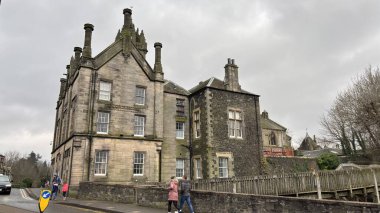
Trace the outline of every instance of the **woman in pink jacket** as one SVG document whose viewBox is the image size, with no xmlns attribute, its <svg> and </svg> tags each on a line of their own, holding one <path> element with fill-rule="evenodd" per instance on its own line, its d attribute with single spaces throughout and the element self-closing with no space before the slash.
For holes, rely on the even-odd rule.
<svg viewBox="0 0 380 213">
<path fill-rule="evenodd" d="M 171 213 L 171 210 L 172 202 L 177 210 L 178 210 L 177 201 L 178 203 L 178 181 L 175 176 L 172 176 L 169 184 L 168 191 L 169 189 L 168 198 L 168 213 Z M 175 211 L 175 213 L 179 212 L 177 211 Z"/>
</svg>

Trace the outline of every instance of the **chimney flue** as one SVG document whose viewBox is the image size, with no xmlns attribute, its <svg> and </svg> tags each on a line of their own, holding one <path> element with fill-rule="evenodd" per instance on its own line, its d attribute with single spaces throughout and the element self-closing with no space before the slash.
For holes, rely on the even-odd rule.
<svg viewBox="0 0 380 213">
<path fill-rule="evenodd" d="M 124 18 L 124 27 L 125 27 L 129 28 L 132 23 L 132 17 L 131 19 L 132 11 L 132 10 L 128 8 L 126 8 L 123 10 Z"/>
<path fill-rule="evenodd" d="M 225 66 L 225 79 L 224 81 L 225 89 L 232 91 L 236 91 L 240 92 L 241 91 L 241 87 L 239 83 L 238 76 L 238 67 L 239 66 L 235 65 L 235 60 L 230 58 L 228 58 L 228 61 L 226 65 Z"/>
<path fill-rule="evenodd" d="M 83 51 L 83 57 L 91 58 L 92 52 L 91 47 L 92 31 L 94 30 L 94 26 L 91 24 L 88 23 L 84 25 L 85 33 L 85 37 Z"/>
<path fill-rule="evenodd" d="M 82 49 L 81 47 L 74 47 L 75 56 L 75 60 L 78 61 L 79 61 L 80 55 L 81 57 Z"/>
<path fill-rule="evenodd" d="M 162 44 L 158 42 L 156 42 L 155 44 L 154 42 L 155 52 L 155 59 L 154 70 L 156 73 L 160 73 L 162 72 L 161 55 Z"/>
</svg>

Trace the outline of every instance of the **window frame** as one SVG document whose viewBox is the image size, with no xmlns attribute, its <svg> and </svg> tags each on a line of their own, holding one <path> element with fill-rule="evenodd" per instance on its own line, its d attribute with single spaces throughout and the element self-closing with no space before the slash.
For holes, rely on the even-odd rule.
<svg viewBox="0 0 380 213">
<path fill-rule="evenodd" d="M 145 119 L 146 117 L 142 115 L 135 115 L 134 118 L 134 136 L 140 137 L 144 137 L 145 133 Z M 141 126 L 138 122 L 141 122 L 141 121 L 135 120 L 139 118 L 143 118 L 142 119 L 142 124 Z M 137 135 L 138 131 L 142 131 L 142 134 L 138 134 Z M 136 129 L 140 127 L 142 127 L 142 130 L 137 130 L 139 129 Z M 137 123 L 139 124 L 136 124 Z"/>
<path fill-rule="evenodd" d="M 176 101 L 176 112 L 177 116 L 185 116 L 185 99 L 183 99 L 177 98 Z"/>
<path fill-rule="evenodd" d="M 133 176 L 142 176 L 144 175 L 145 159 L 145 153 L 143 152 L 134 152 L 133 161 Z M 137 160 L 139 160 L 142 159 L 142 162 L 137 162 Z M 136 173 L 136 171 L 139 171 L 139 173 Z M 142 157 L 142 158 L 139 156 L 140 154 Z M 141 169 L 141 173 L 140 172 Z M 140 167 L 141 165 L 141 168 Z"/>
<path fill-rule="evenodd" d="M 94 168 L 94 176 L 107 176 L 108 162 L 109 157 L 108 156 L 108 150 L 97 150 L 95 151 Z M 104 156 L 100 156 L 103 152 L 104 155 L 105 153 L 105 158 L 104 157 Z M 100 173 L 99 170 L 101 171 L 104 170 L 104 173 Z M 105 161 L 104 163 L 103 159 L 105 159 Z M 101 158 L 99 160 L 98 157 Z M 103 167 L 104 165 L 104 168 L 100 168 Z M 98 170 L 98 174 L 97 172 Z"/>
<path fill-rule="evenodd" d="M 107 81 L 101 80 L 100 79 L 99 86 L 99 94 L 98 99 L 104 101 L 111 101 L 112 85 L 112 83 Z M 105 85 L 109 85 L 109 90 L 109 91 L 105 89 L 108 89 L 108 88 L 104 88 Z M 103 89 L 102 87 L 103 84 Z"/>
<path fill-rule="evenodd" d="M 135 104 L 138 105 L 144 106 L 145 105 L 146 93 L 146 88 L 141 86 L 136 86 L 135 95 Z M 144 91 L 143 92 L 143 94 L 142 95 L 137 92 L 140 90 Z M 137 100 L 142 99 L 142 103 L 138 103 L 140 102 Z"/>
<path fill-rule="evenodd" d="M 194 130 L 195 138 L 200 138 L 201 133 L 200 132 L 200 111 L 198 110 L 193 112 L 193 116 Z"/>
<path fill-rule="evenodd" d="M 243 127 L 242 111 L 238 110 L 229 109 L 228 112 L 228 134 L 229 138 L 235 138 L 242 139 L 243 137 L 243 130 L 242 125 Z"/>
<path fill-rule="evenodd" d="M 176 161 L 176 177 L 180 179 L 182 178 L 185 173 L 185 160 L 180 158 L 177 158 Z M 177 163 L 181 162 L 182 169 L 181 167 L 177 167 L 180 165 Z M 181 170 L 182 170 L 182 172 L 178 171 Z M 180 176 L 177 175 L 180 174 Z"/>
<path fill-rule="evenodd" d="M 201 158 L 195 158 L 194 167 L 195 165 L 195 177 L 196 179 L 200 179 L 202 178 L 201 173 L 202 175 L 202 171 Z"/>
<path fill-rule="evenodd" d="M 219 173 L 218 171 L 219 177 L 220 178 L 228 178 L 228 171 L 229 173 L 228 166 L 228 157 L 218 157 L 218 165 Z M 225 165 L 221 165 L 221 161 L 223 164 L 223 160 L 225 160 Z M 225 171 L 225 175 L 224 173 Z"/>
<path fill-rule="evenodd" d="M 109 132 L 110 116 L 110 112 L 100 111 L 98 111 L 97 122 L 97 129 L 96 127 L 97 134 L 108 134 Z M 102 114 L 106 114 L 107 116 L 107 120 L 108 120 L 107 122 L 103 122 L 100 120 L 98 119 L 103 119 L 99 116 Z M 106 131 L 101 131 L 102 129 L 101 125 L 105 125 L 104 124 L 106 125 Z"/>
<path fill-rule="evenodd" d="M 185 139 L 185 124 L 184 122 L 176 121 L 176 139 Z M 178 128 L 180 123 L 181 125 L 182 123 L 182 129 L 180 129 Z M 177 133 L 181 133 L 180 135 Z"/>
</svg>

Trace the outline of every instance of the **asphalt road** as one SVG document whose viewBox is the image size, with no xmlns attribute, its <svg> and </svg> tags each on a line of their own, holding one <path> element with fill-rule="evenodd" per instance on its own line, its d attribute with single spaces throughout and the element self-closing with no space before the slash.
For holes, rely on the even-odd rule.
<svg viewBox="0 0 380 213">
<path fill-rule="evenodd" d="M 39 213 L 38 201 L 30 198 L 24 189 L 12 189 L 11 195 L 6 195 L 0 194 L 0 213 L 30 213 L 35 212 Z M 84 213 L 82 212 L 91 213 L 99 213 L 102 211 L 97 211 L 80 208 L 56 204 L 54 202 L 56 201 L 51 201 L 48 206 L 44 213 Z"/>
</svg>

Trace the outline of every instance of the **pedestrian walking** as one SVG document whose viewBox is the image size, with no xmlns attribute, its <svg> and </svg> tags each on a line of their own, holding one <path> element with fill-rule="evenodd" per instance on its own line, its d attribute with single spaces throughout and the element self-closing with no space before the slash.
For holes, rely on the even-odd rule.
<svg viewBox="0 0 380 213">
<path fill-rule="evenodd" d="M 181 195 L 180 202 L 179 212 L 182 212 L 182 210 L 184 202 L 186 202 L 189 208 L 190 212 L 190 213 L 194 213 L 193 207 L 192 205 L 190 196 L 191 184 L 187 179 L 187 176 L 185 175 L 183 175 L 180 188 L 181 187 L 180 191 Z"/>
<path fill-rule="evenodd" d="M 62 188 L 63 200 L 66 200 L 69 187 L 68 183 L 65 181 L 63 184 Z"/>
<path fill-rule="evenodd" d="M 52 195 L 51 200 L 55 200 L 57 196 L 58 190 L 58 183 L 54 181 L 52 183 Z"/>
<path fill-rule="evenodd" d="M 170 181 L 169 184 L 168 191 L 169 189 L 168 198 L 168 213 L 171 213 L 171 209 L 172 205 L 173 204 L 176 209 L 179 210 L 178 207 L 178 181 L 175 176 L 172 176 Z M 178 211 L 175 211 L 175 213 L 178 213 Z"/>
</svg>

